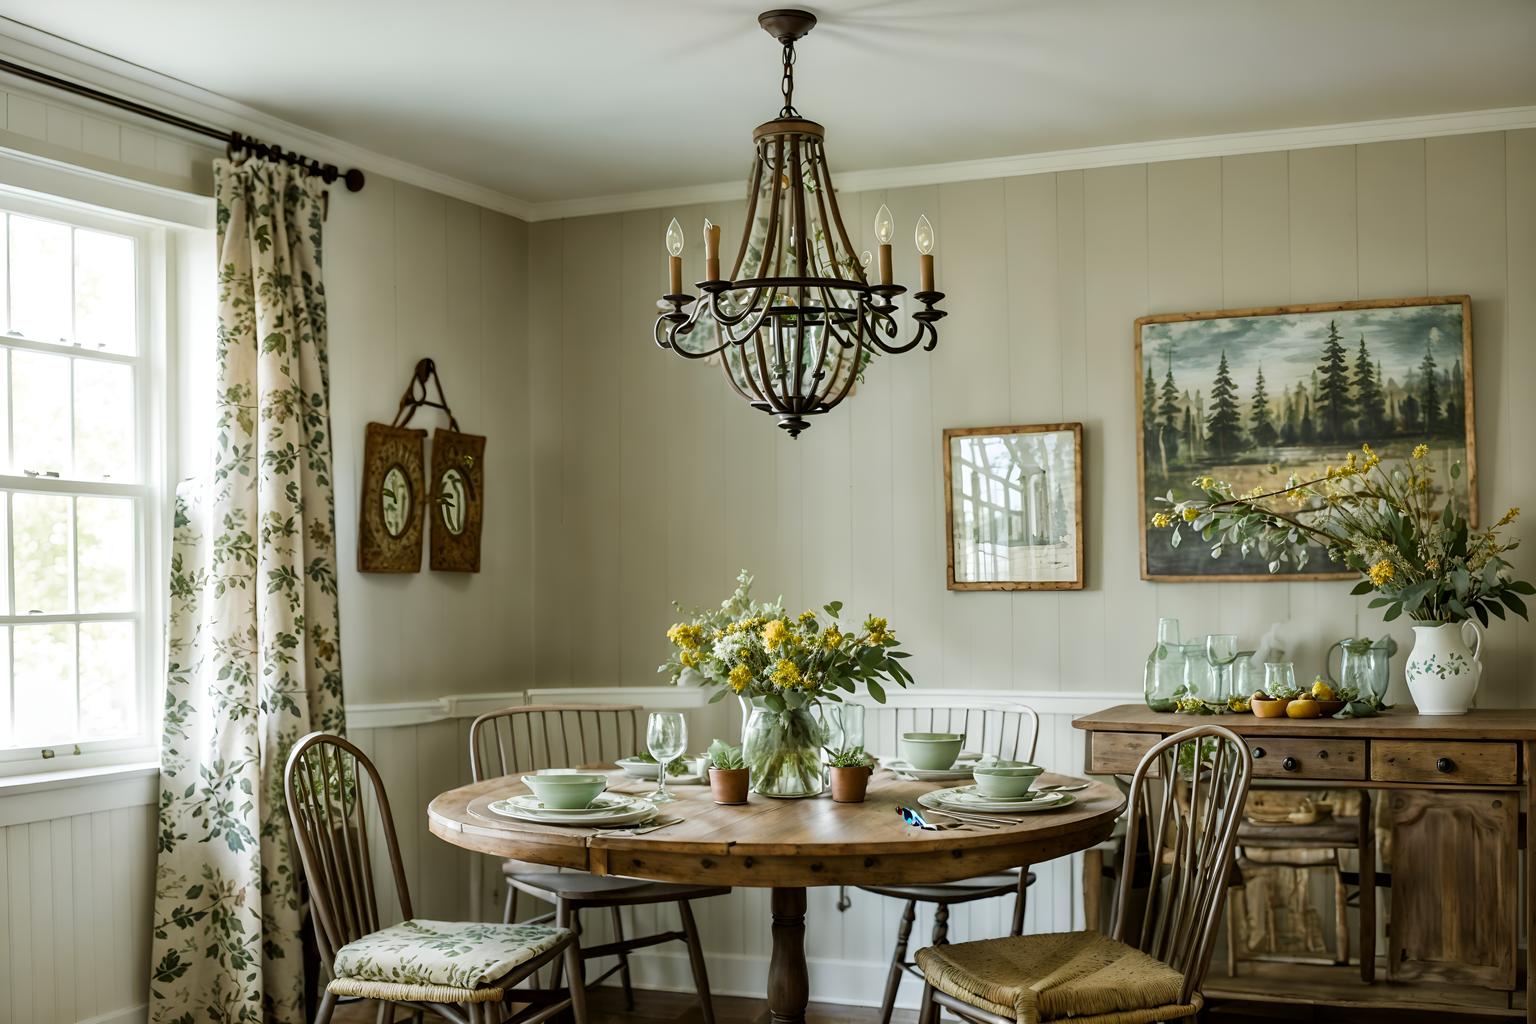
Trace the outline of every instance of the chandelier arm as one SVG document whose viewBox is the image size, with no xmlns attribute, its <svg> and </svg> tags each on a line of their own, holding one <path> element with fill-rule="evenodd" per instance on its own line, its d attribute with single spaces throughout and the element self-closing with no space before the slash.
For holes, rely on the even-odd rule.
<svg viewBox="0 0 1536 1024">
<path fill-rule="evenodd" d="M 939 317 L 927 318 L 921 312 L 913 315 L 917 318 L 917 327 L 911 339 L 904 344 L 895 346 L 887 345 L 876 337 L 875 342 L 882 350 L 890 354 L 900 354 L 910 351 L 915 348 L 926 339 L 925 351 L 932 351 L 937 343 L 937 334 L 932 322 Z"/>
<path fill-rule="evenodd" d="M 768 307 L 765 305 L 760 312 L 757 305 L 764 289 L 757 285 L 752 291 L 751 298 L 739 313 L 730 313 L 721 309 L 719 296 L 724 292 L 711 293 L 708 297 L 709 310 L 713 319 L 722 326 L 733 327 L 746 320 L 756 312 L 759 320 Z"/>
<path fill-rule="evenodd" d="M 678 344 L 678 336 L 689 333 L 696 324 L 704 308 L 704 303 L 695 302 L 692 313 L 683 318 L 681 311 L 661 314 L 658 318 L 656 326 L 656 340 L 661 347 L 669 348 L 684 358 L 695 359 L 704 359 L 719 353 L 736 341 L 725 332 L 721 332 L 728 338 L 715 348 L 702 351 L 692 351 Z M 664 320 L 670 324 L 664 342 L 660 325 Z"/>
<path fill-rule="evenodd" d="M 739 279 L 748 250 L 753 228 L 763 173 L 763 162 L 760 149 L 754 161 L 748 188 L 746 204 L 746 213 L 741 241 L 736 259 L 730 275 L 732 281 Z"/>
<path fill-rule="evenodd" d="M 859 374 L 865 346 L 861 331 L 857 338 L 856 346 L 853 356 L 853 363 L 840 391 L 836 398 L 826 404 L 826 409 L 834 408 L 850 393 L 854 382 Z"/>
</svg>

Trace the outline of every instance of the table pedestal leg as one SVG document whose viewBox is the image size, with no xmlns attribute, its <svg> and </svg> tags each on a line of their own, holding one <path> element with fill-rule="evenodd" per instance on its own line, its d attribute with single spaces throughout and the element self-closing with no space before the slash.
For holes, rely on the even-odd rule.
<svg viewBox="0 0 1536 1024">
<path fill-rule="evenodd" d="M 767 1002 L 773 1024 L 804 1024 L 809 995 L 809 984 L 804 945 L 806 899 L 806 889 L 802 887 L 774 887 L 771 896 L 772 928 L 772 953 L 769 971 Z"/>
</svg>

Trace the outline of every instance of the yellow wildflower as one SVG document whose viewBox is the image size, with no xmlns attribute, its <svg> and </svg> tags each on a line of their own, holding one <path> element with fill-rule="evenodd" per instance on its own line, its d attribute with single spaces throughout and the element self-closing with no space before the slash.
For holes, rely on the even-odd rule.
<svg viewBox="0 0 1536 1024">
<path fill-rule="evenodd" d="M 1191 506 L 1183 509 L 1181 515 L 1186 522 L 1194 522 L 1199 516 L 1199 511 L 1195 508 Z"/>
<path fill-rule="evenodd" d="M 1209 489 L 1215 486 L 1215 482 L 1213 478 L 1209 476 L 1203 476 L 1198 478 L 1194 481 L 1194 485 L 1198 488 L 1203 489 Z"/>
<path fill-rule="evenodd" d="M 844 636 L 838 628 L 834 626 L 829 626 L 822 635 L 821 640 L 822 646 L 828 650 L 833 650 L 840 646 L 843 641 Z"/>
<path fill-rule="evenodd" d="M 699 660 L 698 654 L 692 650 L 684 650 L 680 656 L 680 662 L 686 668 L 696 668 L 698 664 Z"/>
<path fill-rule="evenodd" d="M 807 610 L 798 617 L 798 623 L 803 629 L 812 630 L 816 627 L 816 618 L 812 611 Z"/>
<path fill-rule="evenodd" d="M 1411 457 L 1415 460 L 1421 460 L 1427 456 L 1430 450 L 1428 444 L 1420 443 L 1413 448 Z"/>
<path fill-rule="evenodd" d="M 785 644 L 789 638 L 789 631 L 788 624 L 782 619 L 774 619 L 762 627 L 761 637 L 765 648 L 770 651 L 776 651 Z"/>
<path fill-rule="evenodd" d="M 678 623 L 669 628 L 666 635 L 668 640 L 674 645 L 686 651 L 696 650 L 700 645 L 703 634 L 702 627 L 695 625 Z"/>
<path fill-rule="evenodd" d="M 800 684 L 803 678 L 799 669 L 793 662 L 786 659 L 780 659 L 775 665 L 770 678 L 775 685 L 783 689 L 791 688 Z"/>
<path fill-rule="evenodd" d="M 743 692 L 750 686 L 752 679 L 752 672 L 745 664 L 739 664 L 732 668 L 728 676 L 728 682 L 732 690 L 738 694 Z"/>
<path fill-rule="evenodd" d="M 1431 558 L 1426 563 L 1426 570 L 1433 575 L 1439 572 L 1441 564 L 1438 558 Z"/>
<path fill-rule="evenodd" d="M 1152 524 L 1155 528 L 1164 529 L 1170 527 L 1173 523 L 1173 519 L 1171 514 L 1167 512 L 1157 512 L 1152 519 Z"/>
<path fill-rule="evenodd" d="M 865 627 L 868 634 L 864 642 L 870 646 L 881 646 L 893 639 L 893 634 L 889 631 L 887 620 L 883 618 L 871 616 L 865 621 Z"/>
<path fill-rule="evenodd" d="M 1395 570 L 1390 560 L 1382 559 L 1372 565 L 1369 569 L 1368 575 L 1373 585 L 1380 587 L 1389 584 L 1395 577 Z"/>
<path fill-rule="evenodd" d="M 1494 525 L 1494 529 L 1508 524 L 1516 519 L 1520 513 L 1520 507 L 1511 507 Z"/>
</svg>

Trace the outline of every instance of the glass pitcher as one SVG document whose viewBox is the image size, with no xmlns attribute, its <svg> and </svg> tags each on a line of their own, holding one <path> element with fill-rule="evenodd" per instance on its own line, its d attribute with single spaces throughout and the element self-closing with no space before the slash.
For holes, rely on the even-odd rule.
<svg viewBox="0 0 1536 1024">
<path fill-rule="evenodd" d="M 1331 645 L 1325 658 L 1328 680 L 1336 691 L 1342 688 L 1353 688 L 1358 692 L 1360 700 L 1374 698 L 1377 703 L 1384 703 L 1390 679 L 1390 660 L 1397 650 L 1396 641 L 1390 635 L 1377 640 L 1369 638 L 1345 638 Z M 1332 656 L 1335 649 L 1340 650 L 1340 670 L 1338 676 L 1333 673 Z"/>
<path fill-rule="evenodd" d="M 1158 624 L 1158 642 L 1147 659 L 1144 671 L 1144 698 L 1148 707 L 1157 712 L 1171 712 L 1175 710 L 1177 700 L 1184 690 L 1184 649 L 1180 642 L 1180 626 L 1176 618 L 1160 618 Z"/>
</svg>

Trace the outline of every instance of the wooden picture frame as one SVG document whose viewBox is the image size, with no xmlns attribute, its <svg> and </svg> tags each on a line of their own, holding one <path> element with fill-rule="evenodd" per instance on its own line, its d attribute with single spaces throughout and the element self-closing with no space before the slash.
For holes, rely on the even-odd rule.
<svg viewBox="0 0 1536 1024">
<path fill-rule="evenodd" d="M 1369 443 L 1388 462 L 1406 457 L 1416 443 L 1427 441 L 1450 500 L 1462 501 L 1474 527 L 1478 519 L 1471 302 L 1468 295 L 1451 295 L 1260 307 L 1144 316 L 1133 323 L 1141 579 L 1164 582 L 1343 580 L 1359 574 L 1331 567 L 1318 548 L 1304 570 L 1269 573 L 1264 562 L 1229 551 L 1212 560 L 1209 546 L 1189 535 L 1175 552 L 1166 533 L 1150 526 L 1152 514 L 1168 507 L 1151 499 L 1171 493 L 1176 501 L 1195 496 L 1189 481 L 1203 474 L 1231 482 L 1240 490 L 1267 484 L 1283 485 L 1290 471 L 1306 477 Z M 1206 388 L 1226 406 L 1222 438 L 1215 435 L 1201 395 Z M 1340 364 L 1335 346 L 1341 348 L 1348 391 L 1338 392 Z M 1262 384 L 1267 412 L 1261 422 L 1254 399 Z M 1453 482 L 1448 469 L 1457 460 L 1465 470 Z M 1214 452 L 1217 441 L 1231 439 L 1232 451 Z M 1312 372 L 1297 377 L 1312 352 Z M 1426 420 L 1422 409 L 1435 405 Z M 1320 393 L 1317 370 L 1324 371 Z"/>
<path fill-rule="evenodd" d="M 400 428 L 376 422 L 366 424 L 362 479 L 359 498 L 358 568 L 360 572 L 411 573 L 420 572 L 424 510 L 428 500 L 424 480 L 424 452 L 425 430 Z"/>
<path fill-rule="evenodd" d="M 947 588 L 958 591 L 1079 590 L 1085 587 L 1083 500 L 1083 424 L 1065 423 L 944 429 L 943 448 Z"/>
<path fill-rule="evenodd" d="M 486 437 L 439 428 L 433 434 L 430 551 L 430 568 L 435 571 L 479 572 L 484 499 L 484 470 L 483 457 Z"/>
</svg>

